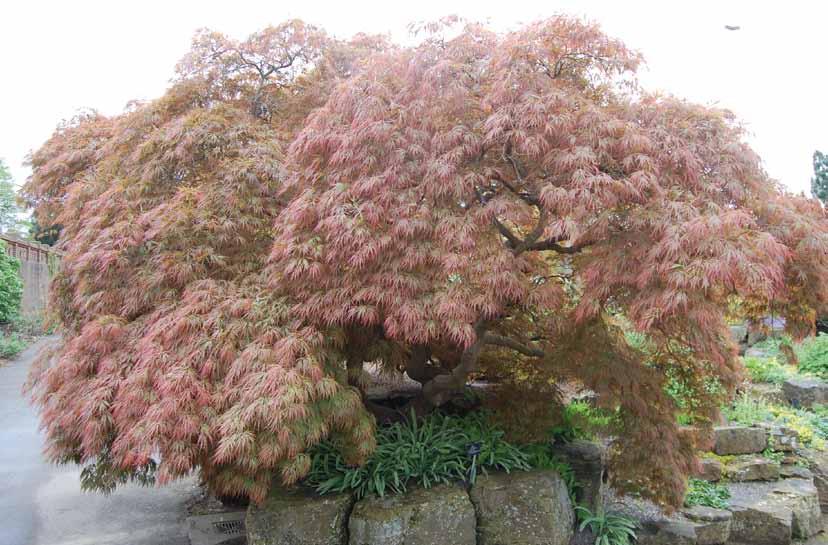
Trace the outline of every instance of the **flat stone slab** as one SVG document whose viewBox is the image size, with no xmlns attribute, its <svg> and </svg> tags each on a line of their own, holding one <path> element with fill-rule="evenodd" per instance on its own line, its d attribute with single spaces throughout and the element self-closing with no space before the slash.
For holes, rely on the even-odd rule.
<svg viewBox="0 0 828 545">
<path fill-rule="evenodd" d="M 765 429 L 756 427 L 736 426 L 723 426 L 714 428 L 714 452 L 720 456 L 727 455 L 754 454 L 764 451 L 768 445 L 768 433 Z"/>
<path fill-rule="evenodd" d="M 451 543 L 459 545 L 476 545 L 476 517 L 474 508 L 466 491 L 458 486 L 441 485 L 427 489 L 418 488 L 410 490 L 404 494 L 389 495 L 382 498 L 372 497 L 362 499 L 354 505 L 348 525 L 350 545 L 428 545 L 445 542 L 446 537 L 451 536 Z"/>
<path fill-rule="evenodd" d="M 791 377 L 784 382 L 782 386 L 782 390 L 786 400 L 794 407 L 802 407 L 809 408 L 815 405 L 828 403 L 828 384 L 820 379 L 809 377 Z"/>
</svg>

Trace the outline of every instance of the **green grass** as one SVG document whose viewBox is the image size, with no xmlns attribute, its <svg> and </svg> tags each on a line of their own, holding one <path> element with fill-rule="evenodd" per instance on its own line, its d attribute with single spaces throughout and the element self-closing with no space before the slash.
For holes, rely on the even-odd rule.
<svg viewBox="0 0 828 545">
<path fill-rule="evenodd" d="M 304 482 L 321 494 L 351 491 L 359 498 L 369 494 L 404 493 L 411 483 L 427 488 L 435 485 L 461 481 L 473 483 L 479 474 L 492 470 L 509 472 L 529 470 L 535 467 L 555 468 L 563 476 L 572 494 L 576 484 L 571 470 L 562 460 L 555 458 L 545 445 L 519 446 L 505 440 L 503 431 L 489 424 L 484 414 L 475 413 L 463 417 L 434 413 L 420 420 L 413 418 L 376 430 L 377 448 L 364 465 L 357 467 L 346 464 L 336 443 L 325 440 L 311 452 L 311 469 Z"/>
<path fill-rule="evenodd" d="M 685 505 L 688 507 L 699 505 L 719 509 L 726 509 L 729 505 L 730 493 L 726 486 L 698 479 L 690 478 L 687 491 L 685 498 Z"/>
</svg>

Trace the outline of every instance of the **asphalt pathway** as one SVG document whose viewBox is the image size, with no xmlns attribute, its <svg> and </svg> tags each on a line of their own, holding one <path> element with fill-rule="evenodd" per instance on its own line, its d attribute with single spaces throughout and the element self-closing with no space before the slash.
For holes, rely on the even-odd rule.
<svg viewBox="0 0 828 545">
<path fill-rule="evenodd" d="M 57 337 L 46 337 L 27 349 L 15 360 L 0 367 L 0 545 L 188 545 L 185 523 L 185 503 L 199 492 L 193 480 L 185 480 L 163 488 L 145 488 L 135 485 L 121 487 L 109 496 L 81 492 L 79 484 L 80 469 L 76 466 L 53 466 L 42 458 L 43 438 L 38 428 L 38 415 L 21 392 L 28 371 L 38 351 L 47 344 L 56 341 Z"/>
</svg>

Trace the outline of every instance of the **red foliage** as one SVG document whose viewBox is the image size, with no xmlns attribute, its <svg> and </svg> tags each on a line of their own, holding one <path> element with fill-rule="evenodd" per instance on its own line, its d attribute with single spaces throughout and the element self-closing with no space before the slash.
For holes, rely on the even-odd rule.
<svg viewBox="0 0 828 545">
<path fill-rule="evenodd" d="M 785 194 L 765 173 L 730 113 L 640 92 L 634 80 L 640 57 L 590 24 L 558 16 L 501 36 L 473 23 L 449 40 L 435 24 L 419 45 L 402 49 L 365 35 L 346 43 L 296 21 L 255 34 L 242 44 L 202 31 L 179 68 L 179 78 L 164 97 L 111 119 L 92 115 L 62 129 L 31 158 L 35 173 L 24 189 L 41 216 L 64 226 L 61 244 L 67 253 L 54 286 L 54 304 L 66 330 L 66 341 L 33 377 L 53 459 L 87 461 L 106 454 L 121 469 L 139 468 L 157 453 L 163 481 L 197 469 L 218 492 L 263 498 L 276 471 L 289 483 L 301 478 L 309 468 L 308 448 L 335 433 L 356 463 L 373 449 L 373 423 L 354 385 L 365 360 L 404 370 L 424 385 L 420 409 L 439 406 L 481 369 L 521 388 L 542 388 L 555 378 L 576 378 L 599 393 L 602 405 L 620 410 L 622 426 L 614 459 L 625 468 L 623 487 L 638 487 L 665 505 L 680 503 L 694 445 L 675 427 L 675 403 L 662 391 L 667 374 L 681 376 L 696 393 L 695 417 L 712 420 L 720 397 L 703 386 L 712 377 L 731 391 L 741 374 L 722 314 L 735 296 L 756 316 L 772 304 L 797 334 L 811 330 L 814 313 L 828 304 L 828 229 L 819 203 Z M 648 358 L 625 343 L 613 316 L 624 316 L 651 344 Z"/>
</svg>

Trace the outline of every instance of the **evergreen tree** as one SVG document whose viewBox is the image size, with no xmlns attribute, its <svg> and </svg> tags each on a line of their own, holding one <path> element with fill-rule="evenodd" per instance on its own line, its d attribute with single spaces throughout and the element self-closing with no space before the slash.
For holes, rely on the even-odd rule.
<svg viewBox="0 0 828 545">
<path fill-rule="evenodd" d="M 811 180 L 811 191 L 814 196 L 824 203 L 828 203 L 828 156 L 817 150 L 813 155 L 813 159 L 814 175 Z"/>
</svg>

